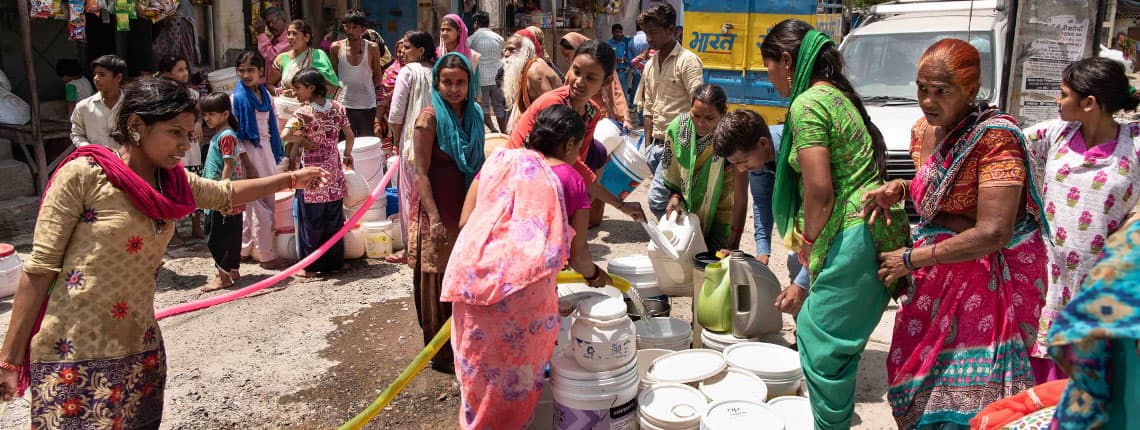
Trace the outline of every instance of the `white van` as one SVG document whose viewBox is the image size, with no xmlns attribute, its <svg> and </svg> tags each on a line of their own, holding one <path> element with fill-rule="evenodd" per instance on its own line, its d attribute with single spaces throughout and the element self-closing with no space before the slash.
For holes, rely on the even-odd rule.
<svg viewBox="0 0 1140 430">
<path fill-rule="evenodd" d="M 846 73 L 861 96 L 873 122 L 883 133 L 888 150 L 888 176 L 892 178 L 912 178 L 915 168 L 909 152 L 911 128 L 922 115 L 916 99 L 916 83 L 917 63 L 928 46 L 939 40 L 950 37 L 968 41 L 980 51 L 982 62 L 982 83 L 978 97 L 998 106 L 1003 99 L 1002 76 L 1008 20 L 999 1 L 982 1 L 902 2 L 878 5 L 872 8 L 868 22 L 853 30 L 839 46 L 845 61 Z"/>
</svg>

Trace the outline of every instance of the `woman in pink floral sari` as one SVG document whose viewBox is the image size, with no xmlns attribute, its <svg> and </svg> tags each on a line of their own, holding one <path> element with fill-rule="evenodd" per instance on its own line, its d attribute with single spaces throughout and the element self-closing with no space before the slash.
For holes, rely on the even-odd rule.
<svg viewBox="0 0 1140 430">
<path fill-rule="evenodd" d="M 881 254 L 880 275 L 891 279 L 913 274 L 914 284 L 905 292 L 896 320 L 887 370 L 890 387 L 888 397 L 899 429 L 969 429 L 969 420 L 987 404 L 1035 386 L 1027 349 L 1036 339 L 1037 319 L 1043 304 L 1047 258 L 1040 230 L 1049 227 L 1040 216 L 1040 201 L 1032 180 L 1024 138 L 1014 119 L 992 107 L 974 104 L 980 81 L 980 57 L 975 47 L 956 39 L 945 39 L 930 46 L 919 63 L 917 96 L 925 115 L 912 130 L 911 152 L 918 170 L 909 187 L 902 180 L 889 183 L 867 196 L 873 208 L 889 207 L 906 196 L 908 188 L 921 219 L 913 231 L 914 248 Z"/>
</svg>

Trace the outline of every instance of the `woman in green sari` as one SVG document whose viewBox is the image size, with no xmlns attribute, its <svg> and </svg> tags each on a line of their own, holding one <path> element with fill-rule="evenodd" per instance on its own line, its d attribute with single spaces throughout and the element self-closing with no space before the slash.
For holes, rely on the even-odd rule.
<svg viewBox="0 0 1140 430">
<path fill-rule="evenodd" d="M 663 157 L 664 182 L 672 194 L 666 210 L 667 214 L 682 211 L 697 214 L 705 242 L 709 250 L 738 249 L 747 214 L 748 188 L 747 173 L 732 168 L 726 159 L 715 154 L 713 148 L 713 132 L 727 111 L 727 97 L 722 87 L 703 83 L 693 92 L 691 112 L 681 114 L 670 123 L 667 129 L 666 153 Z M 745 204 L 734 205 L 734 201 Z"/>
<path fill-rule="evenodd" d="M 886 147 L 880 131 L 875 127 L 848 79 L 844 76 L 842 56 L 829 37 L 800 20 L 786 20 L 774 26 L 760 47 L 770 80 L 780 94 L 791 100 L 779 154 L 773 198 L 774 219 L 789 249 L 796 250 L 811 276 L 810 292 L 797 318 L 797 341 L 817 429 L 849 429 L 854 407 L 856 372 L 861 354 L 891 295 L 890 288 L 879 277 L 878 253 L 906 246 L 910 227 L 901 205 L 896 205 L 887 215 L 870 224 L 860 216 L 863 195 L 884 183 Z"/>
</svg>

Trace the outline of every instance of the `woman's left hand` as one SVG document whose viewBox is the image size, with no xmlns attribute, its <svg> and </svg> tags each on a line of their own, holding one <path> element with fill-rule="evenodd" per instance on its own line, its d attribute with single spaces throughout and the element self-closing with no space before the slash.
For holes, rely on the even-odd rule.
<svg viewBox="0 0 1140 430">
<path fill-rule="evenodd" d="M 813 246 L 805 242 L 801 246 L 800 250 L 797 254 L 798 261 L 805 267 L 810 267 L 810 263 L 812 252 Z"/>
<path fill-rule="evenodd" d="M 884 252 L 879 254 L 880 266 L 878 273 L 879 279 L 883 280 L 885 284 L 890 285 L 896 280 L 901 278 L 910 273 L 903 262 L 903 254 L 907 248 L 901 248 L 893 251 Z"/>
<path fill-rule="evenodd" d="M 327 182 L 328 172 L 319 167 L 306 167 L 291 173 L 296 176 L 297 187 L 309 190 L 318 189 L 324 186 Z"/>
<path fill-rule="evenodd" d="M 646 218 L 643 210 L 640 203 L 632 202 L 623 202 L 622 206 L 620 210 L 635 221 L 644 221 Z"/>
</svg>

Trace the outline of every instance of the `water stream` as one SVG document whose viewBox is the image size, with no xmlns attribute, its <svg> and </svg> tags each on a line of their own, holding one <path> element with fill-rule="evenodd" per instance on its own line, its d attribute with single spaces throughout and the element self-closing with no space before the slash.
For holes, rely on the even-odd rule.
<svg viewBox="0 0 1140 430">
<path fill-rule="evenodd" d="M 645 326 L 647 331 L 647 335 L 653 337 L 655 331 L 652 317 L 649 313 L 644 303 L 644 300 L 637 289 L 630 287 L 626 293 L 630 298 L 634 308 L 641 320 L 646 322 Z"/>
</svg>

